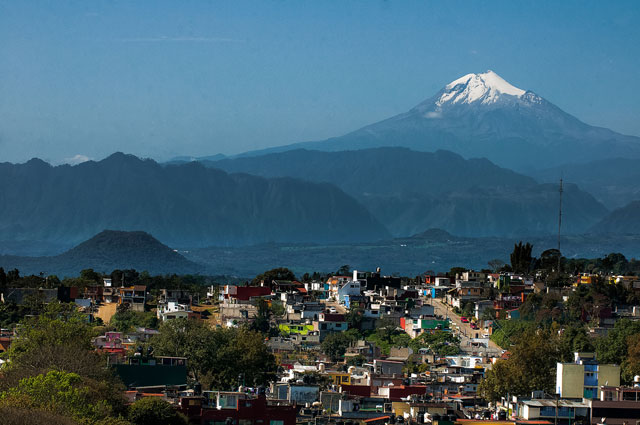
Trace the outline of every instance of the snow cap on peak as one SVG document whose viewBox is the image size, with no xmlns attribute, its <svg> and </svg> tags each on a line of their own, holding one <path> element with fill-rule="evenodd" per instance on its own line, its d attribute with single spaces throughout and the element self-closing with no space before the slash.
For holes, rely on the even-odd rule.
<svg viewBox="0 0 640 425">
<path fill-rule="evenodd" d="M 519 97 L 525 94 L 525 91 L 510 84 L 493 71 L 490 70 L 480 74 L 468 74 L 452 82 L 445 86 L 445 91 L 437 102 L 438 106 L 448 103 L 470 103 L 481 100 L 481 103 L 495 103 L 501 94 Z"/>
</svg>

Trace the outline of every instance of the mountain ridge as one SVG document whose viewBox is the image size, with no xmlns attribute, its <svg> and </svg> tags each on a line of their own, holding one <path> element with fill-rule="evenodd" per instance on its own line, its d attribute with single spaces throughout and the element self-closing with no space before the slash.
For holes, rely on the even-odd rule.
<svg viewBox="0 0 640 425">
<path fill-rule="evenodd" d="M 176 165 L 162 166 L 149 159 L 143 160 L 131 155 L 117 153 L 99 161 L 89 161 L 73 166 L 68 165 L 52 166 L 40 160 L 31 160 L 24 164 L 0 164 L 0 240 L 35 240 L 79 243 L 106 228 L 121 230 L 143 230 L 153 234 L 163 242 L 175 246 L 237 245 L 274 241 L 290 242 L 372 240 L 388 237 L 388 232 L 354 199 L 333 185 L 312 183 L 290 178 L 269 179 L 245 174 L 229 174 L 220 170 L 207 168 L 196 162 Z"/>
<path fill-rule="evenodd" d="M 352 151 L 330 152 L 299 149 L 253 157 L 228 158 L 220 161 L 204 162 L 207 166 L 223 169 L 229 172 L 245 172 L 267 177 L 289 176 L 319 182 L 329 182 L 336 185 L 365 205 L 373 215 L 389 229 L 394 236 L 408 236 L 430 227 L 439 227 L 452 233 L 471 237 L 546 233 L 551 234 L 557 232 L 558 187 L 552 184 L 539 184 L 532 178 L 498 166 L 485 158 L 466 159 L 450 151 L 420 152 L 398 147 L 383 147 Z M 565 189 L 565 232 L 582 233 L 609 212 L 590 195 L 582 191 L 576 185 L 566 184 Z"/>
</svg>

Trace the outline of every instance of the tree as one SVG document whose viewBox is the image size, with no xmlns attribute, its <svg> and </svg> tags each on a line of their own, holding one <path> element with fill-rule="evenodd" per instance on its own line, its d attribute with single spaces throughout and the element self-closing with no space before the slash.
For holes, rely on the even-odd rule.
<svg viewBox="0 0 640 425">
<path fill-rule="evenodd" d="M 496 317 L 496 312 L 494 308 L 492 307 L 488 307 L 483 310 L 483 311 L 480 318 L 482 320 L 494 320 Z"/>
<path fill-rule="evenodd" d="M 242 328 L 210 329 L 206 323 L 200 321 L 185 319 L 174 319 L 163 323 L 160 327 L 160 333 L 152 338 L 151 343 L 157 355 L 185 357 L 189 358 L 188 367 L 193 379 L 202 383 L 204 387 L 226 390 L 234 388 L 238 382 L 238 373 L 242 372 L 245 384 L 254 386 L 264 385 L 274 378 L 276 369 L 275 359 L 268 349 L 264 342 L 264 336 L 257 332 Z"/>
<path fill-rule="evenodd" d="M 13 405 L 6 405 L 12 400 L 7 399 L 0 401 L 0 417 L 3 425 L 49 425 L 53 424 L 60 425 L 80 425 L 80 423 L 67 416 L 54 413 L 48 410 L 32 407 L 26 408 Z M 128 422 L 121 425 L 130 425 Z"/>
<path fill-rule="evenodd" d="M 529 243 L 524 244 L 521 240 L 519 243 L 514 245 L 514 249 L 510 255 L 510 260 L 512 269 L 516 273 L 528 273 L 530 269 L 533 259 L 532 254 L 532 250 L 533 246 Z"/>
<path fill-rule="evenodd" d="M 559 342 L 560 346 L 561 360 L 564 362 L 573 362 L 575 352 L 590 352 L 594 350 L 594 347 L 592 341 L 589 337 L 584 326 L 569 325 L 564 328 Z"/>
<path fill-rule="evenodd" d="M 10 284 L 15 283 L 20 280 L 20 274 L 19 270 L 14 268 L 6 273 L 7 284 Z"/>
<path fill-rule="evenodd" d="M 388 344 L 392 344 L 392 338 L 396 331 L 397 326 L 394 321 L 386 317 L 384 317 L 378 321 L 376 331 L 375 333 L 379 341 Z"/>
<path fill-rule="evenodd" d="M 454 278 L 458 274 L 464 273 L 467 269 L 463 267 L 452 267 L 448 273 L 448 276 Z"/>
<path fill-rule="evenodd" d="M 0 381 L 0 391 L 18 386 L 23 379 L 45 374 L 52 370 L 80 376 L 84 385 L 94 389 L 113 411 L 120 411 L 125 407 L 122 395 L 123 385 L 114 375 L 112 370 L 105 367 L 105 362 L 101 355 L 95 352 L 90 339 L 95 335 L 94 330 L 86 321 L 84 316 L 77 312 L 74 305 L 50 303 L 40 316 L 25 319 L 19 329 L 19 336 L 13 343 L 5 354 L 9 361 L 3 369 L 3 375 Z"/>
<path fill-rule="evenodd" d="M 257 275 L 252 281 L 252 285 L 257 285 L 264 281 L 265 283 L 270 285 L 273 280 L 280 280 L 291 281 L 296 280 L 295 274 L 289 269 L 284 267 L 280 267 L 269 270 Z"/>
<path fill-rule="evenodd" d="M 347 349 L 356 339 L 354 336 L 346 332 L 341 332 L 339 333 L 332 333 L 326 336 L 321 345 L 322 351 L 335 362 L 342 359 Z"/>
<path fill-rule="evenodd" d="M 347 366 L 356 366 L 361 367 L 366 361 L 367 360 L 365 356 L 361 354 L 357 354 L 359 355 L 349 357 L 346 361 Z"/>
<path fill-rule="evenodd" d="M 493 259 L 488 262 L 488 264 L 494 273 L 498 273 L 505 265 L 505 262 L 499 259 Z"/>
<path fill-rule="evenodd" d="M 630 384 L 635 376 L 640 374 L 640 335 L 631 335 L 627 337 L 627 355 L 625 359 L 622 363 L 622 375 L 623 381 Z"/>
<path fill-rule="evenodd" d="M 557 332 L 552 329 L 545 330 L 541 329 L 529 329 L 518 337 L 508 360 L 502 360 L 495 363 L 491 370 L 487 371 L 478 389 L 484 398 L 493 401 L 508 395 L 529 395 L 534 390 L 552 391 L 555 384 L 555 376 L 556 364 L 562 359 L 559 347 Z"/>
<path fill-rule="evenodd" d="M 127 286 L 135 284 L 139 281 L 139 274 L 136 270 L 132 269 L 123 270 L 115 269 L 110 275 L 114 286 L 118 286 L 122 285 Z"/>
<path fill-rule="evenodd" d="M 251 330 L 257 331 L 263 334 L 268 334 L 271 327 L 270 321 L 271 313 L 267 301 L 261 298 L 258 301 L 256 317 L 250 327 Z"/>
<path fill-rule="evenodd" d="M 410 341 L 409 345 L 416 353 L 423 348 L 428 348 L 433 353 L 440 356 L 453 355 L 460 353 L 460 339 L 452 334 L 453 333 L 446 331 L 438 330 L 433 333 L 423 333 Z"/>
<path fill-rule="evenodd" d="M 348 312 L 344 315 L 347 322 L 349 329 L 353 329 L 360 330 L 363 318 L 363 310 L 356 308 L 350 308 Z"/>
<path fill-rule="evenodd" d="M 621 319 L 615 322 L 614 328 L 607 333 L 607 336 L 599 339 L 596 344 L 596 350 L 597 358 L 600 363 L 610 363 L 622 365 L 629 353 L 630 349 L 633 351 L 635 348 L 635 343 L 630 348 L 629 341 L 640 340 L 640 322 L 635 322 L 628 319 Z"/>
<path fill-rule="evenodd" d="M 474 307 L 475 307 L 473 302 L 467 302 L 465 303 L 464 303 L 462 311 L 462 316 L 469 317 L 473 315 Z"/>
<path fill-rule="evenodd" d="M 92 422 L 109 417 L 115 412 L 109 402 L 103 398 L 99 382 L 91 382 L 77 374 L 56 370 L 52 371 L 23 379 L 16 386 L 0 394 L 3 404 L 12 405 L 18 405 L 23 408 L 45 409 L 55 414 L 72 417 L 79 420 L 85 419 Z"/>
<path fill-rule="evenodd" d="M 102 284 L 102 275 L 96 272 L 92 269 L 83 269 L 80 273 L 80 278 L 89 282 L 97 284 Z"/>
<path fill-rule="evenodd" d="M 154 425 L 158 424 L 175 425 L 186 425 L 187 421 L 185 417 L 178 412 L 172 405 L 165 401 L 154 397 L 146 397 L 136 401 L 130 407 L 128 417 L 132 424 L 137 425 Z"/>
<path fill-rule="evenodd" d="M 514 375 L 512 370 L 512 366 L 507 360 L 497 360 L 489 370 L 485 372 L 485 376 L 481 381 L 478 387 L 478 394 L 482 396 L 485 400 L 493 402 L 500 400 L 504 396 L 508 394 L 511 388 L 515 387 L 513 380 Z"/>
<path fill-rule="evenodd" d="M 4 289 L 6 287 L 7 283 L 7 276 L 3 268 L 1 266 L 0 268 L 0 289 Z"/>
<path fill-rule="evenodd" d="M 53 367 L 58 367 L 71 372 L 68 368 L 73 366 L 73 360 L 69 365 L 61 364 L 61 359 L 54 358 L 48 359 L 39 355 L 45 350 L 70 350 L 91 352 L 93 348 L 90 340 L 94 335 L 94 330 L 86 321 L 84 316 L 76 310 L 74 305 L 50 303 L 46 307 L 45 311 L 38 316 L 26 319 L 19 329 L 19 338 L 15 339 L 7 352 L 7 356 L 10 360 L 9 367 L 26 367 L 35 370 L 47 369 Z"/>
<path fill-rule="evenodd" d="M 111 318 L 109 324 L 119 332 L 128 332 L 138 327 L 151 328 L 156 328 L 158 324 L 158 319 L 156 314 L 152 312 L 146 312 L 134 311 L 127 307 L 121 308 L 121 306 L 127 306 L 127 304 L 122 304 L 118 306 L 116 313 Z"/>
<path fill-rule="evenodd" d="M 336 275 L 341 276 L 348 276 L 350 273 L 350 265 L 346 264 L 344 265 L 343 265 L 336 271 Z"/>
</svg>

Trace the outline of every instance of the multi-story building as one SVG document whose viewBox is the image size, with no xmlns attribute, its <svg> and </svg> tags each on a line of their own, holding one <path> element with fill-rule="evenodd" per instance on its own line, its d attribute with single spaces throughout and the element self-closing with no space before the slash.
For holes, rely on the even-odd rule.
<svg viewBox="0 0 640 425">
<path fill-rule="evenodd" d="M 601 386 L 620 386 L 620 366 L 613 364 L 599 364 L 594 353 L 580 353 L 576 352 L 574 362 L 570 363 L 557 363 L 556 392 L 561 398 L 572 399 L 593 399 L 600 398 Z"/>
<path fill-rule="evenodd" d="M 144 311 L 145 307 L 146 299 L 146 286 L 142 285 L 136 285 L 128 287 L 122 287 L 118 288 L 119 296 L 118 303 L 122 305 L 128 305 L 131 310 L 136 311 Z"/>
<path fill-rule="evenodd" d="M 336 332 L 342 332 L 348 330 L 348 325 L 345 318 L 344 314 L 321 313 L 318 320 L 313 322 L 314 330 L 319 332 L 320 337 L 320 341 L 324 340 L 324 339 L 328 334 Z"/>
<path fill-rule="evenodd" d="M 174 301 L 170 301 L 165 304 L 158 304 L 157 311 L 157 317 L 162 321 L 170 320 L 179 318 L 192 319 L 200 319 L 200 314 L 191 310 L 191 307 L 187 304 L 181 304 Z"/>
</svg>

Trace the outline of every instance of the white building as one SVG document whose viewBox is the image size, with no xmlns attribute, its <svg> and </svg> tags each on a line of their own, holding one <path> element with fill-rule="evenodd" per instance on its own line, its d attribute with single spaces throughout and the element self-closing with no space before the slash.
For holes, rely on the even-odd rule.
<svg viewBox="0 0 640 425">
<path fill-rule="evenodd" d="M 172 301 L 165 304 L 158 305 L 157 312 L 157 318 L 163 321 L 175 319 L 180 318 L 189 318 L 193 313 L 189 305 L 182 304 Z"/>
</svg>

